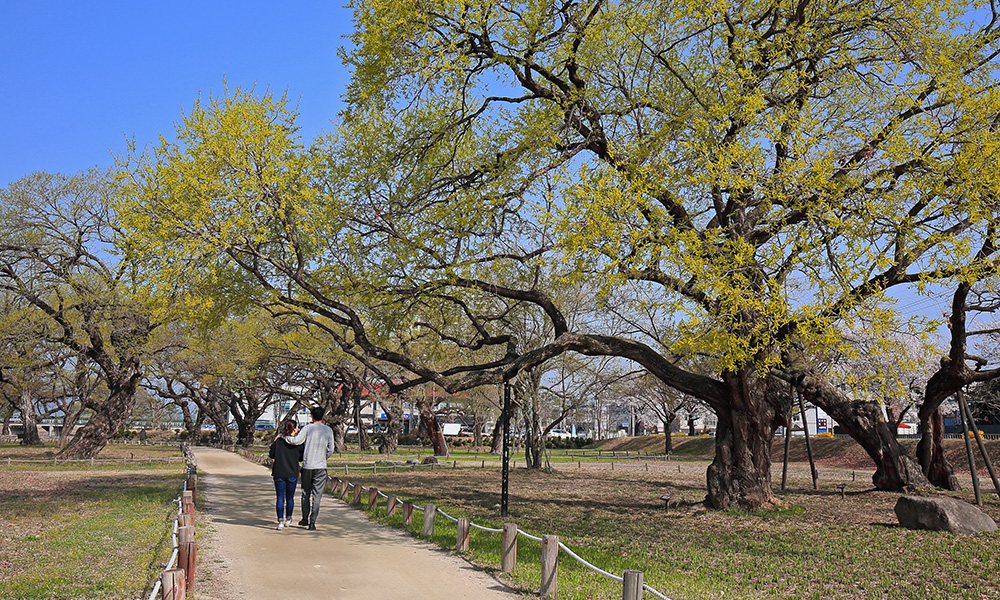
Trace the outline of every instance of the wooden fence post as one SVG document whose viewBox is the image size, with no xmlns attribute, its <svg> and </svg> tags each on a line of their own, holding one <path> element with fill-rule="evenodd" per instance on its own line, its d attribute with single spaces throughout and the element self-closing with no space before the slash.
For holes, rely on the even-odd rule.
<svg viewBox="0 0 1000 600">
<path fill-rule="evenodd" d="M 340 482 L 341 484 L 339 496 L 341 500 L 344 500 L 347 494 L 350 485 L 348 481 L 344 480 Z"/>
<path fill-rule="evenodd" d="M 185 575 L 183 569 L 172 569 L 163 572 L 161 576 L 161 591 L 163 600 L 185 600 L 186 596 L 185 579 Z"/>
<path fill-rule="evenodd" d="M 181 544 L 188 542 L 194 542 L 195 531 L 193 526 L 187 526 L 183 527 L 178 527 L 178 543 Z"/>
<path fill-rule="evenodd" d="M 194 541 L 179 543 L 178 556 L 178 566 L 186 573 L 186 590 L 193 590 L 195 581 L 197 556 L 197 547 Z"/>
<path fill-rule="evenodd" d="M 542 541 L 541 585 L 539 595 L 544 598 L 552 598 L 556 596 L 557 592 L 558 564 L 559 538 L 555 535 L 544 535 Z"/>
<path fill-rule="evenodd" d="M 456 550 L 461 552 L 469 550 L 470 528 L 470 518 L 458 518 L 457 527 Z"/>
<path fill-rule="evenodd" d="M 183 527 L 194 526 L 193 514 L 183 512 L 178 515 L 178 526 Z"/>
<path fill-rule="evenodd" d="M 436 511 L 435 504 L 429 503 L 425 505 L 425 508 L 423 518 L 423 522 L 422 535 L 425 537 L 429 537 L 433 536 L 434 530 L 434 523 Z"/>
<path fill-rule="evenodd" d="M 501 568 L 504 573 L 512 573 L 516 567 L 517 545 L 517 525 L 513 523 L 504 523 L 503 528 Z"/>
<path fill-rule="evenodd" d="M 355 484 L 354 495 L 353 499 L 352 504 L 360 506 L 362 493 L 363 493 L 363 486 L 360 484 Z"/>
<path fill-rule="evenodd" d="M 397 507 L 398 500 L 395 495 L 389 495 L 387 499 L 386 512 L 387 517 L 390 517 L 394 515 Z"/>
<path fill-rule="evenodd" d="M 367 509 L 369 511 L 375 510 L 377 507 L 378 489 L 374 487 L 369 488 L 369 495 Z"/>
<path fill-rule="evenodd" d="M 623 600 L 641 600 L 643 595 L 643 572 L 635 570 L 625 570 L 623 576 Z"/>
<path fill-rule="evenodd" d="M 409 501 L 404 501 L 403 506 L 403 522 L 404 526 L 410 526 L 412 523 L 413 503 Z"/>
</svg>

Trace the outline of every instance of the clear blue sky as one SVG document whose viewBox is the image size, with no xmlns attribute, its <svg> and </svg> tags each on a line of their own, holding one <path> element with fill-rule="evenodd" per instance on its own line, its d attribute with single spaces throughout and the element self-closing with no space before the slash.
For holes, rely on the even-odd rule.
<svg viewBox="0 0 1000 600">
<path fill-rule="evenodd" d="M 278 92 L 288 89 L 290 99 L 298 104 L 303 132 L 308 138 L 327 128 L 341 106 L 340 100 L 348 75 L 337 55 L 337 49 L 350 43 L 351 13 L 338 2 L 188 1 L 160 2 L 124 1 L 3 1 L 0 9 L 0 187 L 35 170 L 71 173 L 93 166 L 107 166 L 124 147 L 126 137 L 134 137 L 140 145 L 156 140 L 159 134 L 171 135 L 175 123 L 200 94 L 222 91 L 224 79 L 230 87 L 255 85 Z"/>
</svg>

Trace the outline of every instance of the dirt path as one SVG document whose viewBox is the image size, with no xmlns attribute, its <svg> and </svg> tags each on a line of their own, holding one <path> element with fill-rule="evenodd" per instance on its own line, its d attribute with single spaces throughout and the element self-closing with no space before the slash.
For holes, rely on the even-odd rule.
<svg viewBox="0 0 1000 600">
<path fill-rule="evenodd" d="M 367 600 L 460 598 L 464 600 L 511 600 L 522 596 L 509 591 L 503 584 L 459 558 L 394 529 L 371 522 L 339 499 L 324 495 L 316 532 L 294 525 L 281 531 L 276 530 L 274 488 L 268 470 L 222 450 L 195 448 L 204 513 L 212 522 L 207 546 L 198 559 L 205 567 L 210 579 L 200 593 L 195 589 L 195 598 L 266 600 L 291 597 L 297 600 L 363 598 Z M 301 517 L 297 496 L 293 523 Z"/>
</svg>

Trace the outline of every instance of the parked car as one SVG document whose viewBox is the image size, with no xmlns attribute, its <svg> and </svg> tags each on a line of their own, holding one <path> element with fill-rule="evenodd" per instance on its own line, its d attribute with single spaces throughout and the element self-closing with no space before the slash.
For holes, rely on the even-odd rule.
<svg viewBox="0 0 1000 600">
<path fill-rule="evenodd" d="M 571 438 L 574 437 L 570 432 L 564 429 L 553 429 L 548 433 L 547 437 L 553 437 L 563 439 Z"/>
</svg>

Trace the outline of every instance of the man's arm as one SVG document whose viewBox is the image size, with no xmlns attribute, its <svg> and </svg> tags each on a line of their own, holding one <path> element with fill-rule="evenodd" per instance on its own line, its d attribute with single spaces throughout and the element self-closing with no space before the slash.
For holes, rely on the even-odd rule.
<svg viewBox="0 0 1000 600">
<path fill-rule="evenodd" d="M 291 436 L 286 436 L 283 438 L 288 444 L 295 445 L 300 445 L 304 443 L 307 437 L 307 433 L 310 429 L 310 425 L 306 425 L 299 430 L 298 434 Z"/>
<path fill-rule="evenodd" d="M 332 429 L 328 427 L 329 433 L 327 444 L 327 459 L 334 453 L 335 449 L 334 437 Z"/>
</svg>

